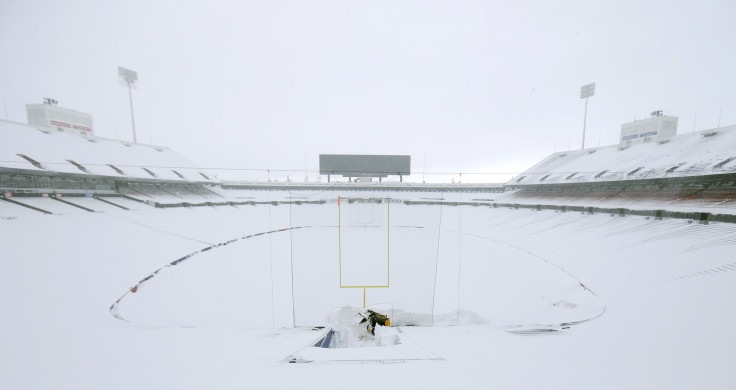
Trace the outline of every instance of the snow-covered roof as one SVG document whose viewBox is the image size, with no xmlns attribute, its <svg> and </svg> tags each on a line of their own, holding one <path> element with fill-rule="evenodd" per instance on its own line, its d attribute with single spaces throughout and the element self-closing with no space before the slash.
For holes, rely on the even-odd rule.
<svg viewBox="0 0 736 390">
<path fill-rule="evenodd" d="M 736 172 L 736 124 L 726 127 L 679 135 L 670 141 L 661 143 L 653 142 L 622 148 L 617 145 L 581 150 L 554 153 L 507 183 L 514 186 L 548 184 L 584 183 L 709 175 Z"/>
<path fill-rule="evenodd" d="M 210 174 L 196 167 L 193 163 L 166 147 L 139 144 L 65 132 L 46 132 L 25 124 L 0 120 L 0 168 L 21 169 L 30 171 L 68 173 L 136 179 L 155 179 L 186 182 L 210 181 L 200 173 L 212 178 Z"/>
</svg>

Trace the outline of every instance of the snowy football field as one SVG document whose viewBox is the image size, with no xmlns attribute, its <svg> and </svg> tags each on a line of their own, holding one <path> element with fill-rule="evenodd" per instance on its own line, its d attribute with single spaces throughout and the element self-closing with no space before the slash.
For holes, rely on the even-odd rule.
<svg viewBox="0 0 736 390">
<path fill-rule="evenodd" d="M 699 224 L 695 221 L 472 206 L 408 204 L 404 201 L 472 201 L 474 194 L 350 192 L 294 193 L 259 190 L 244 194 L 267 205 L 157 209 L 130 201 L 130 212 L 90 199 L 82 200 L 95 214 L 44 198 L 32 201 L 56 214 L 46 215 L 5 203 L 0 204 L 0 233 L 3 238 L 1 326 L 0 388 L 366 388 L 403 386 L 421 388 L 729 388 L 736 378 L 730 366 L 736 360 L 735 309 L 732 288 L 736 278 L 736 226 L 725 223 Z M 392 304 L 396 326 L 415 349 L 382 361 L 355 351 L 350 362 L 328 361 L 290 365 L 283 360 L 318 339 L 333 308 L 360 305 Z M 395 203 L 355 204 L 339 212 L 336 199 L 392 198 Z M 352 277 L 359 284 L 382 283 L 384 270 L 390 273 L 389 287 L 365 288 L 339 288 Z M 509 331 L 544 328 L 556 332 L 521 334 Z"/>
</svg>

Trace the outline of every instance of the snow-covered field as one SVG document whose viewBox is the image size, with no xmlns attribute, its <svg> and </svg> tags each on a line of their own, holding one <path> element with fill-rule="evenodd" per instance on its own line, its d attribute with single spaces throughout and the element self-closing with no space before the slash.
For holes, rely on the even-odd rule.
<svg viewBox="0 0 736 390">
<path fill-rule="evenodd" d="M 468 201 L 478 194 L 321 192 L 316 194 L 258 191 L 239 194 L 260 201 L 326 201 L 322 204 L 266 204 L 253 206 L 156 209 L 129 201 L 130 212 L 87 198 L 84 206 L 99 211 L 93 214 L 50 199 L 34 199 L 35 206 L 54 210 L 55 215 L 46 215 L 0 201 L 0 235 L 4 252 L 0 264 L 0 389 L 196 388 L 458 388 L 730 388 L 735 381 L 736 343 L 735 259 L 736 225 L 638 217 L 446 205 L 406 205 L 403 200 Z M 365 362 L 328 362 L 339 354 L 323 353 L 322 362 L 287 364 L 284 359 L 308 347 L 324 333 L 311 327 L 328 325 L 330 313 L 339 306 L 361 306 L 390 303 L 404 347 L 382 361 L 371 351 L 351 350 L 349 358 Z M 381 283 L 385 253 L 390 278 L 389 287 L 364 289 L 339 287 L 357 270 Z M 394 202 L 337 206 L 337 198 L 377 198 L 392 197 Z M 534 334 L 513 333 L 533 329 L 560 330 Z"/>
</svg>

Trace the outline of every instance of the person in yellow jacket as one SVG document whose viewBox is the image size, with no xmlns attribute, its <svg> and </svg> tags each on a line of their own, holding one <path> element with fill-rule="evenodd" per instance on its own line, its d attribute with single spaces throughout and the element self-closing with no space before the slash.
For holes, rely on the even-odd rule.
<svg viewBox="0 0 736 390">
<path fill-rule="evenodd" d="M 360 314 L 363 316 L 363 320 L 360 321 L 360 324 L 368 322 L 367 329 L 370 334 L 375 335 L 375 325 L 390 326 L 390 319 L 385 315 L 376 312 L 371 310 L 366 310 L 366 314 Z"/>
</svg>

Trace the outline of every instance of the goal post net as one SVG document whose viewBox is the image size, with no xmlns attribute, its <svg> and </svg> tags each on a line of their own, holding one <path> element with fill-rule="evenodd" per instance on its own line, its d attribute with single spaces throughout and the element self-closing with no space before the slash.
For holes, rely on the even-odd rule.
<svg viewBox="0 0 736 390">
<path fill-rule="evenodd" d="M 338 197 L 338 240 L 340 279 L 340 288 L 389 288 L 390 281 L 390 198 L 346 198 Z"/>
</svg>

